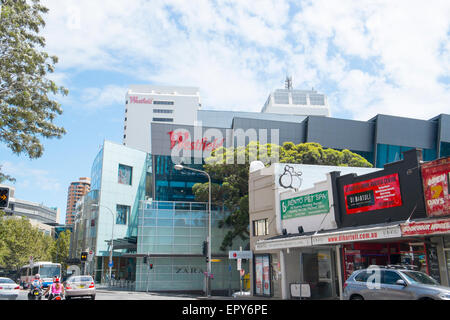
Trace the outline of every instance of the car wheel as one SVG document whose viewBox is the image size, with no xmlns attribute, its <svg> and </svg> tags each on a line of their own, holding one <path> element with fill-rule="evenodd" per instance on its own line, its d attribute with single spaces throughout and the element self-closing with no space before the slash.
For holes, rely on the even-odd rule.
<svg viewBox="0 0 450 320">
<path fill-rule="evenodd" d="M 95 300 L 95 295 L 92 295 L 91 298 L 91 300 Z"/>
<path fill-rule="evenodd" d="M 352 295 L 350 298 L 350 300 L 364 300 L 364 298 L 362 296 L 358 295 Z"/>
<path fill-rule="evenodd" d="M 72 298 L 68 296 L 67 297 L 66 295 L 65 300 L 70 300 Z"/>
</svg>

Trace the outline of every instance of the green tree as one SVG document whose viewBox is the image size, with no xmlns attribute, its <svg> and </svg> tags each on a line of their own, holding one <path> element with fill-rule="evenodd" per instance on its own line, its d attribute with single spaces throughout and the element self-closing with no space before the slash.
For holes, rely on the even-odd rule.
<svg viewBox="0 0 450 320">
<path fill-rule="evenodd" d="M 62 267 L 62 270 L 66 270 L 67 267 L 66 262 L 69 256 L 70 240 L 71 234 L 70 230 L 65 230 L 59 234 L 58 238 L 54 241 L 50 251 L 51 253 L 52 261 L 56 263 L 61 263 Z"/>
<path fill-rule="evenodd" d="M 219 183 L 212 183 L 212 202 L 219 205 L 224 205 L 231 213 L 222 224 L 230 227 L 221 245 L 221 250 L 231 247 L 234 239 L 239 236 L 242 240 L 248 239 L 249 235 L 248 198 L 248 190 L 249 168 L 250 162 L 254 160 L 260 160 L 268 166 L 277 160 L 281 163 L 311 164 L 340 166 L 373 167 L 370 163 L 359 155 L 346 150 L 340 151 L 332 149 L 324 149 L 319 143 L 304 143 L 295 145 L 291 142 L 287 142 L 280 146 L 272 144 L 261 145 L 257 142 L 251 142 L 246 147 L 232 148 L 221 148 L 213 151 L 210 158 L 206 159 L 204 168 L 210 175 L 212 180 Z M 193 186 L 193 191 L 198 201 L 208 201 L 208 183 L 198 183 Z"/>
<path fill-rule="evenodd" d="M 46 235 L 35 227 L 33 227 L 28 218 L 5 218 L 4 213 L 0 213 L 0 264 L 5 268 L 11 270 L 17 270 L 23 265 L 28 264 L 29 258 L 32 255 L 35 261 L 42 260 L 46 261 L 51 260 L 50 248 L 53 246 L 53 240 L 50 235 Z"/>
<path fill-rule="evenodd" d="M 41 137 L 47 138 L 60 137 L 65 134 L 65 129 L 53 123 L 57 115 L 62 115 L 61 105 L 51 97 L 58 94 L 67 95 L 67 90 L 46 77 L 49 73 L 54 73 L 54 67 L 58 60 L 57 56 L 51 56 L 41 49 L 45 47 L 45 38 L 39 35 L 41 28 L 46 25 L 42 15 L 48 12 L 48 9 L 41 5 L 39 0 L 0 0 L 1 5 L 0 20 L 0 141 L 4 143 L 16 154 L 26 153 L 30 158 L 37 158 L 43 155 L 43 147 L 40 140 Z M 0 179 L 9 181 L 11 177 L 5 175 L 0 172 Z"/>
</svg>

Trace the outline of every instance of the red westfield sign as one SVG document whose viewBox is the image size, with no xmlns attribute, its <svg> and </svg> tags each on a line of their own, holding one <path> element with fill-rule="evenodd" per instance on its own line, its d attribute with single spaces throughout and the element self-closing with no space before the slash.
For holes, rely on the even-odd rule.
<svg viewBox="0 0 450 320">
<path fill-rule="evenodd" d="M 136 96 L 131 96 L 129 102 L 132 104 L 153 104 L 153 99 L 149 98 L 140 98 Z"/>
<path fill-rule="evenodd" d="M 189 150 L 208 151 L 210 152 L 222 146 L 225 139 L 220 139 L 216 138 L 210 143 L 206 137 L 192 141 L 190 138 L 190 133 L 184 130 L 182 131 L 177 131 L 171 131 L 167 133 L 170 135 L 170 149 L 181 150 Z"/>
</svg>

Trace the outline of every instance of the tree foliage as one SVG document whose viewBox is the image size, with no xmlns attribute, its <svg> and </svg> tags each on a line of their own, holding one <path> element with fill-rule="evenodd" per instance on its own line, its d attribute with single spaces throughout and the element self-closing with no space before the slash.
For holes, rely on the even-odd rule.
<svg viewBox="0 0 450 320">
<path fill-rule="evenodd" d="M 3 212 L 0 210 L 0 266 L 8 270 L 17 270 L 22 266 L 28 263 L 30 255 L 37 261 L 43 261 L 64 262 L 68 258 L 68 254 L 70 238 L 70 231 L 62 232 L 57 240 L 54 240 L 51 235 L 47 235 L 31 225 L 29 219 L 23 217 L 19 218 L 5 217 Z"/>
<path fill-rule="evenodd" d="M 224 205 L 231 213 L 222 224 L 230 227 L 221 245 L 221 250 L 231 247 L 234 239 L 238 237 L 244 240 L 249 238 L 248 195 L 249 164 L 254 160 L 259 160 L 268 165 L 275 162 L 286 163 L 342 166 L 365 167 L 373 167 L 370 163 L 359 155 L 346 150 L 341 151 L 332 149 L 324 149 L 319 143 L 304 143 L 295 145 L 291 142 L 287 142 L 280 146 L 272 144 L 261 145 L 257 142 L 251 142 L 245 147 L 231 148 L 221 148 L 213 151 L 211 157 L 207 159 L 204 168 L 210 175 L 212 180 L 221 182 L 212 185 L 212 202 L 218 205 Z M 193 191 L 198 201 L 208 201 L 208 183 L 198 183 L 193 186 Z"/>
<path fill-rule="evenodd" d="M 60 137 L 65 134 L 65 129 L 54 124 L 55 116 L 63 114 L 60 104 L 52 99 L 52 95 L 60 94 L 64 95 L 68 93 L 67 89 L 56 85 L 54 81 L 47 78 L 47 74 L 54 72 L 54 66 L 59 59 L 55 56 L 51 56 L 41 49 L 45 47 L 45 38 L 39 35 L 40 29 L 46 25 L 42 15 L 49 11 L 41 5 L 39 0 L 0 0 L 1 5 L 0 20 L 0 141 L 4 143 L 16 154 L 26 153 L 30 158 L 39 158 L 43 152 L 43 147 L 40 141 L 41 137 L 47 138 Z M 9 179 L 4 174 L 3 179 Z"/>
</svg>

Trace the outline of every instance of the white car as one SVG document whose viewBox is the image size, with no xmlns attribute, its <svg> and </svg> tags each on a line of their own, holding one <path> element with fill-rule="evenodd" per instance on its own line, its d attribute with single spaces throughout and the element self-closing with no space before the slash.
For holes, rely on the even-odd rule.
<svg viewBox="0 0 450 320">
<path fill-rule="evenodd" d="M 21 287 L 12 280 L 8 278 L 0 277 L 0 299 L 3 299 L 16 300 L 19 294 L 20 288 Z"/>
</svg>

